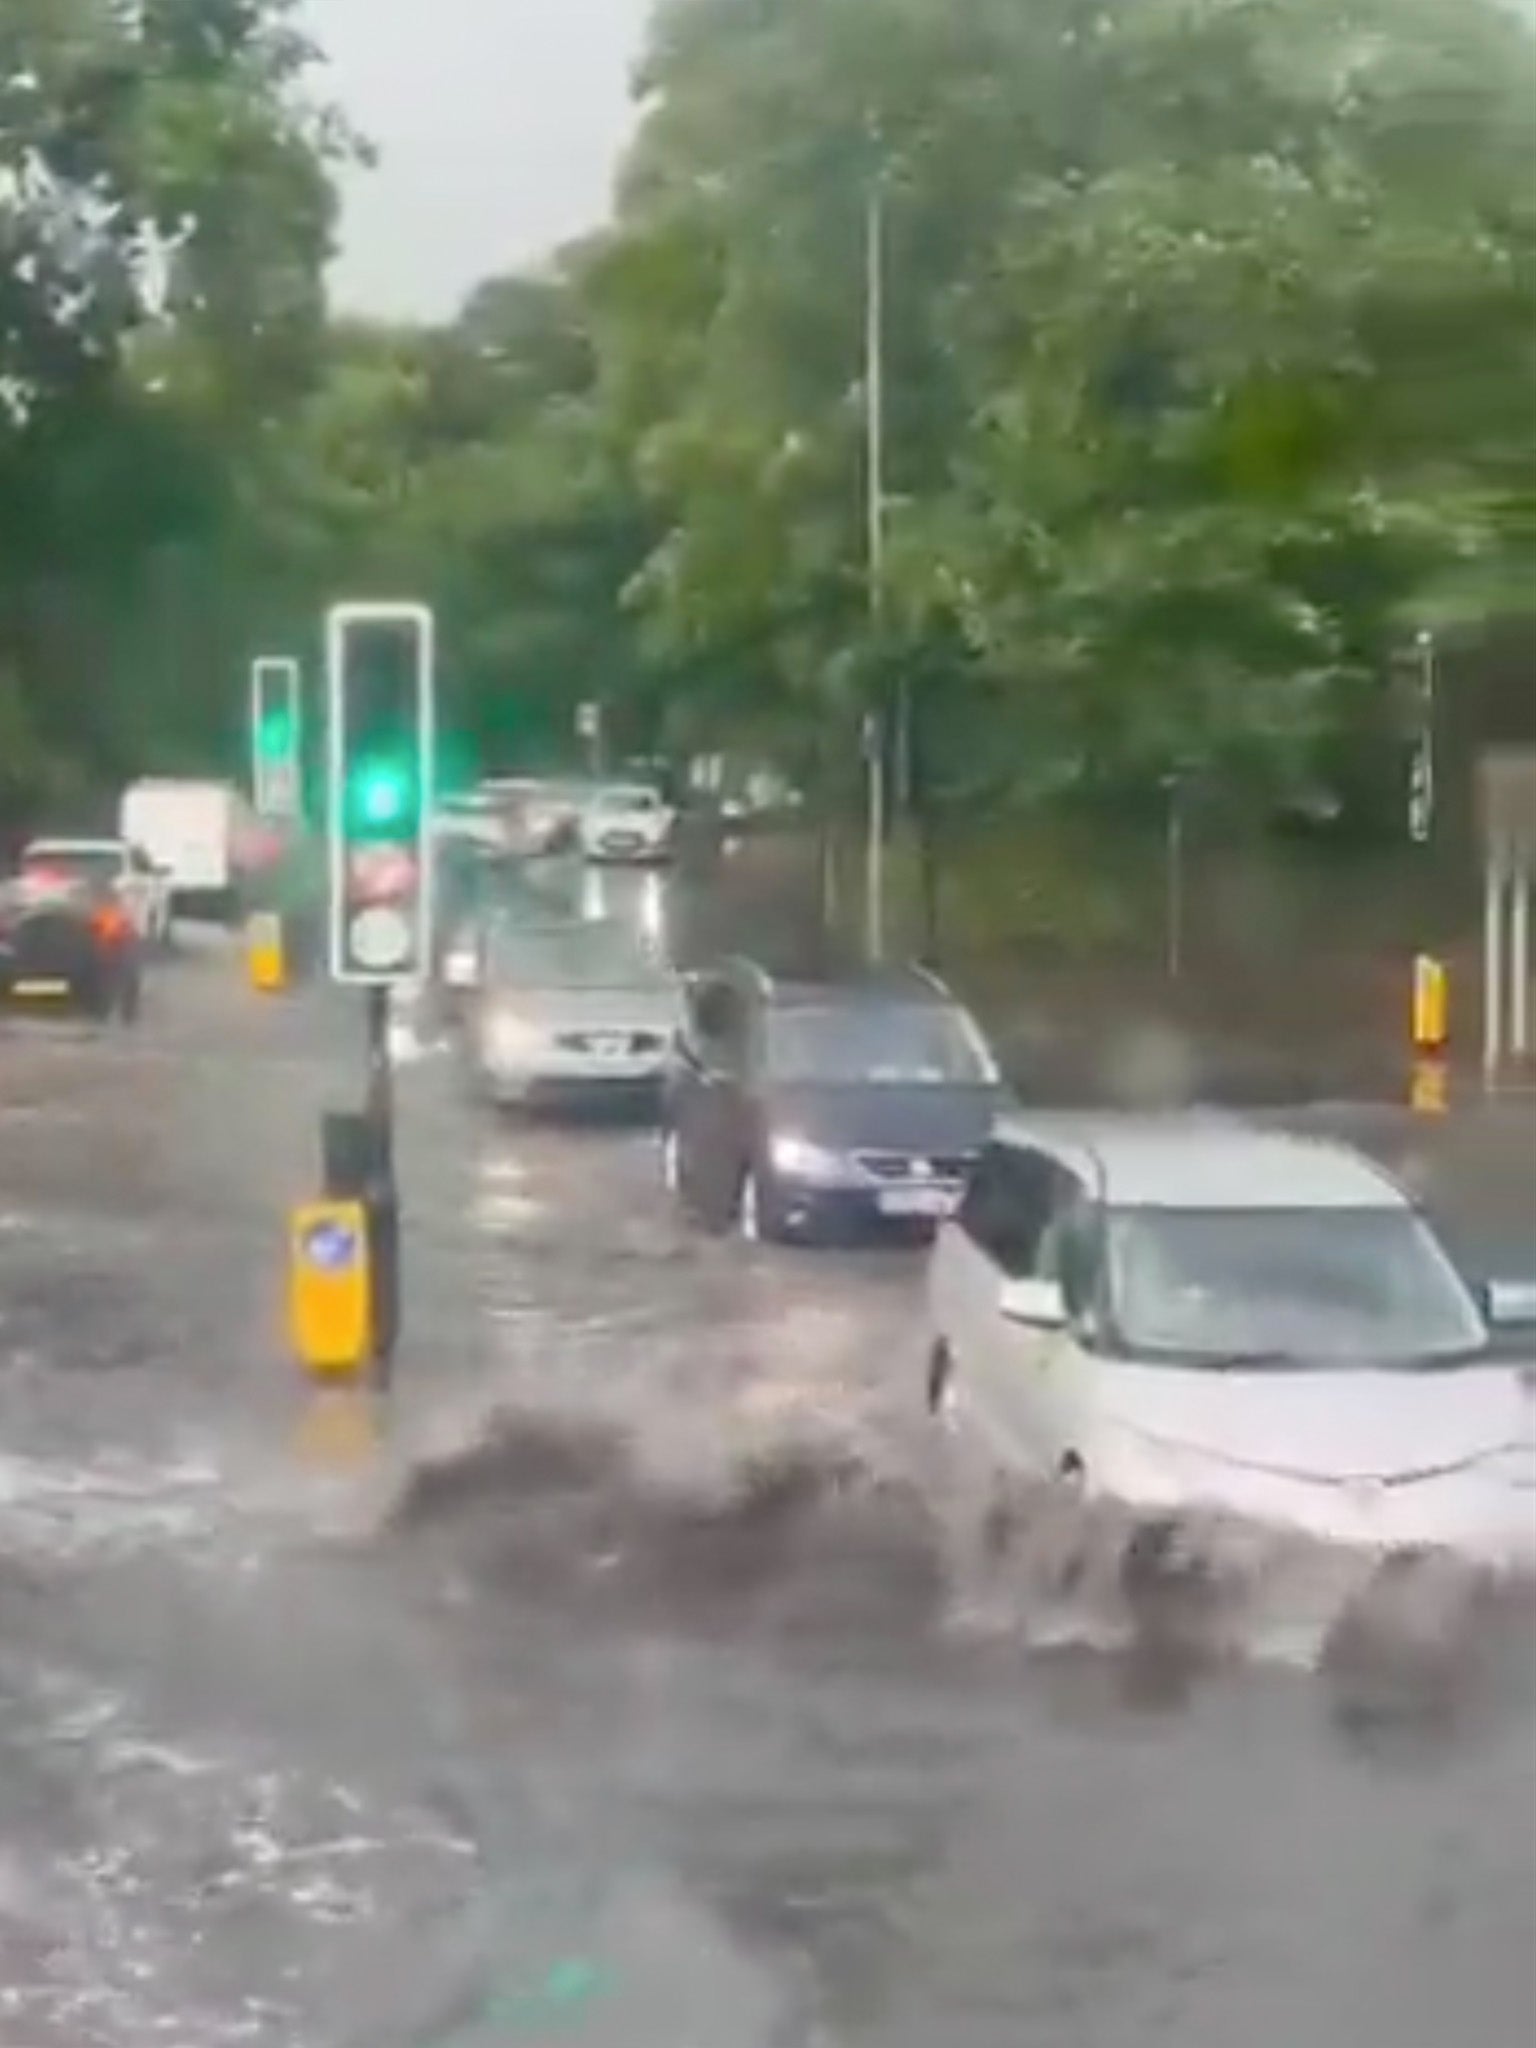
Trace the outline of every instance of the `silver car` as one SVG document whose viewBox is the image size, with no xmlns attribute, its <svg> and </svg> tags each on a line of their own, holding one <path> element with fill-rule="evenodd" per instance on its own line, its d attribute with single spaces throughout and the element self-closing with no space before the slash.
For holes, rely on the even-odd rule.
<svg viewBox="0 0 1536 2048">
<path fill-rule="evenodd" d="M 681 994 L 674 975 L 629 926 L 615 922 L 568 922 L 532 927 L 510 916 L 497 919 L 488 932 L 484 978 L 476 1003 L 471 1035 L 472 1059 L 487 1095 L 507 1107 L 576 1098 L 629 1100 L 646 1107 L 659 1104 L 681 1017 Z"/>
</svg>

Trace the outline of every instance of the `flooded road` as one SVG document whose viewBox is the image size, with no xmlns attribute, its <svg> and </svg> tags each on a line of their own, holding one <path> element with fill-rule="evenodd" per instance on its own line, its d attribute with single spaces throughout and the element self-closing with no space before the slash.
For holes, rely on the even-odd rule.
<svg viewBox="0 0 1536 2048">
<path fill-rule="evenodd" d="M 9 2048 L 488 2048 L 530 2041 L 607 2048 L 1359 2048 L 1511 2048 L 1536 2028 L 1536 1624 L 1519 1604 L 1416 1612 L 1406 1660 L 1369 1642 L 1342 1675 L 1293 1650 L 1322 1577 L 1309 1560 L 1267 1585 L 1263 1630 L 1236 1596 L 1212 1656 L 1158 1637 L 1103 1649 L 1093 1573 L 1056 1575 L 1074 1600 L 998 1607 L 996 1586 L 958 1581 L 923 1416 L 915 1267 L 904 1257 L 775 1254 L 691 1237 L 661 1202 L 653 1141 L 642 1131 L 505 1125 L 472 1106 L 451 1058 L 429 1053 L 400 1074 L 410 1333 L 389 1415 L 310 1406 L 283 1357 L 282 1211 L 314 1182 L 319 1111 L 357 1093 L 358 1019 L 323 993 L 258 1005 L 230 957 L 205 950 L 165 971 L 140 1035 L 99 1038 L 22 1026 L 0 1037 L 0 2043 Z M 1460 1156 L 1419 1162 L 1456 1207 Z"/>
</svg>

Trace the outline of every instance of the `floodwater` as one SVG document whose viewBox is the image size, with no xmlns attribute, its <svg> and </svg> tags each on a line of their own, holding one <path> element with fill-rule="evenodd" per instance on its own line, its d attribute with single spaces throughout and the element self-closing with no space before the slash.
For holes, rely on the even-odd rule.
<svg viewBox="0 0 1536 2048">
<path fill-rule="evenodd" d="M 21 1026 L 0 1035 L 0 2044 L 14 2048 L 481 2048 L 533 2041 L 606 2048 L 1330 2048 L 1512 2048 L 1536 2029 L 1536 1620 L 1522 1595 L 1487 1596 L 1455 1570 L 1362 1587 L 1346 1560 L 1235 1541 L 1193 1601 L 1139 1586 L 1125 1530 L 1033 1521 L 1002 1548 L 968 1545 L 922 1410 L 915 1265 L 903 1254 L 797 1255 L 696 1239 L 665 1210 L 647 1133 L 489 1122 L 440 1053 L 400 1074 L 411 1332 L 388 1413 L 308 1398 L 284 1362 L 282 1213 L 314 1178 L 318 1113 L 359 1091 L 357 1019 L 327 996 L 260 1004 L 216 949 L 167 968 L 136 1038 Z"/>
</svg>

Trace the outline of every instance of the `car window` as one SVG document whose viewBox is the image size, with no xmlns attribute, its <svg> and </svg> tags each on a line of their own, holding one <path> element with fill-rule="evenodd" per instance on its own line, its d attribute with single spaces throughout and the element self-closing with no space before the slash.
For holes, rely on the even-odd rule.
<svg viewBox="0 0 1536 2048">
<path fill-rule="evenodd" d="M 115 882 L 122 872 L 121 854 L 114 848 L 75 847 L 38 842 L 27 848 L 23 855 L 21 871 L 24 879 L 41 884 L 87 883 L 96 887 Z"/>
<path fill-rule="evenodd" d="M 979 1032 L 962 1009 L 939 1002 L 863 1002 L 807 1004 L 774 1012 L 769 1019 L 767 1054 L 771 1075 L 780 1082 L 831 1085 L 988 1085 L 996 1074 Z"/>
<path fill-rule="evenodd" d="M 996 1144 L 985 1149 L 962 1202 L 959 1219 L 962 1228 L 1003 1272 L 1014 1278 L 1039 1276 L 1042 1240 L 1063 1190 L 1064 1171 L 1049 1155 L 1030 1149 Z"/>
<path fill-rule="evenodd" d="M 1122 1209 L 1113 1213 L 1107 1226 L 1115 1321 L 1127 1346 L 1142 1357 L 1192 1363 L 1249 1354 L 1271 1360 L 1274 1367 L 1405 1361 L 1431 1363 L 1482 1351 L 1487 1335 L 1474 1301 L 1428 1224 L 1411 1209 L 1254 1209 L 1213 1210 Z"/>
<path fill-rule="evenodd" d="M 491 962 L 493 978 L 531 988 L 562 989 L 601 988 L 634 988 L 664 981 L 660 967 L 640 948 L 629 928 L 615 922 L 570 922 L 542 928 L 520 926 L 513 917 L 503 916 L 497 922 Z"/>
<path fill-rule="evenodd" d="M 1035 1268 L 1038 1277 L 1055 1281 L 1061 1286 L 1067 1309 L 1075 1321 L 1098 1327 L 1104 1299 L 1104 1220 L 1100 1206 L 1071 1172 L 1058 1166 L 1050 1217 L 1040 1240 Z"/>
</svg>

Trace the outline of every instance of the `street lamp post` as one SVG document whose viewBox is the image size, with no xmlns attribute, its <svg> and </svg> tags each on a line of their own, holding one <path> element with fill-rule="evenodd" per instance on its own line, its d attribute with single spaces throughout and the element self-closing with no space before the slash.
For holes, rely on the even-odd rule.
<svg viewBox="0 0 1536 2048">
<path fill-rule="evenodd" d="M 877 647 L 883 606 L 885 518 L 884 459 L 884 272 L 885 211 L 883 189 L 878 169 L 869 183 L 866 207 L 865 377 L 867 568 L 872 639 Z M 883 959 L 885 939 L 885 886 L 886 736 L 884 715 L 877 711 L 866 721 L 864 733 L 868 787 L 868 825 L 866 899 L 866 952 L 872 964 Z"/>
</svg>

